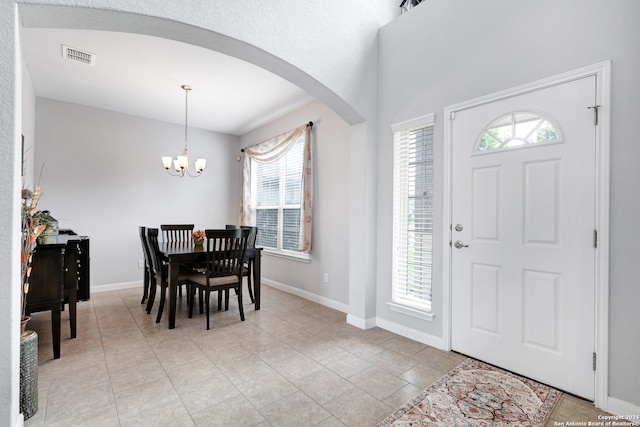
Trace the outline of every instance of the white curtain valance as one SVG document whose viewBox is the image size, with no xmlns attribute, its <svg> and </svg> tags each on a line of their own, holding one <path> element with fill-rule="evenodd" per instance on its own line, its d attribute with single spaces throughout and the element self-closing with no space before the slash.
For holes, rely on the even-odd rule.
<svg viewBox="0 0 640 427">
<path fill-rule="evenodd" d="M 304 132 L 308 125 L 304 125 L 300 127 L 260 143 L 244 148 L 245 158 L 249 157 L 261 163 L 267 163 L 275 161 L 284 156 L 287 152 Z"/>
</svg>

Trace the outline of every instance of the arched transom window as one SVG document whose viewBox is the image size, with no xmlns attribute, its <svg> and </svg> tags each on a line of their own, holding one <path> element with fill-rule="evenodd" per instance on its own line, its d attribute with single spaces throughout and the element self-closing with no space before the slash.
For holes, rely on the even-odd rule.
<svg viewBox="0 0 640 427">
<path fill-rule="evenodd" d="M 525 147 L 537 144 L 544 144 L 557 143 L 561 142 L 561 134 L 558 127 L 551 118 L 545 117 L 542 113 L 527 111 L 521 111 L 507 114 L 494 121 L 484 129 L 475 145 L 474 153 L 479 154 L 494 151 Z"/>
</svg>

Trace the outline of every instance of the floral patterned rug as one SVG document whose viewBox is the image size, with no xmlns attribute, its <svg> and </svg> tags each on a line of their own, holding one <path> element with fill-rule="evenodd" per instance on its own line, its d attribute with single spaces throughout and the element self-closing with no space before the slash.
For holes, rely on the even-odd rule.
<svg viewBox="0 0 640 427">
<path fill-rule="evenodd" d="M 463 426 L 467 427 L 478 426 L 542 426 L 562 393 L 550 387 L 472 359 L 467 359 L 378 424 L 378 427 L 399 426 Z"/>
</svg>

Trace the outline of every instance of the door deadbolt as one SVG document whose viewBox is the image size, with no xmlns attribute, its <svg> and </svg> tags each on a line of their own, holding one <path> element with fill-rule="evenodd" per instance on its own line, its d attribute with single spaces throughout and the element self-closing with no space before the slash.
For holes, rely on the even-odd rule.
<svg viewBox="0 0 640 427">
<path fill-rule="evenodd" d="M 455 225 L 455 229 L 457 232 L 461 232 L 463 229 L 463 225 L 461 224 L 457 224 Z"/>
<path fill-rule="evenodd" d="M 458 240 L 454 242 L 454 247 L 458 249 L 465 248 L 463 247 L 468 247 L 468 245 L 465 245 L 462 241 Z"/>
</svg>

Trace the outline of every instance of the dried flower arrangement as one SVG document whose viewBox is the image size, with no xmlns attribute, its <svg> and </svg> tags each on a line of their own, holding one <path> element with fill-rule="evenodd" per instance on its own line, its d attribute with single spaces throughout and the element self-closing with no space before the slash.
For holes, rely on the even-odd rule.
<svg viewBox="0 0 640 427">
<path fill-rule="evenodd" d="M 28 189 L 22 189 L 22 202 L 21 229 L 22 233 L 21 240 L 21 269 L 22 317 L 25 318 L 26 303 L 26 299 L 29 292 L 29 280 L 31 275 L 33 254 L 37 244 L 37 239 L 43 231 L 47 228 L 47 224 L 41 220 L 41 216 L 39 211 L 37 211 L 37 205 L 41 195 L 40 188 L 37 184 L 33 192 Z"/>
</svg>

